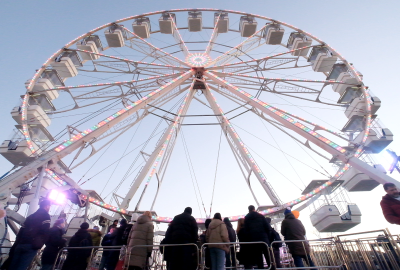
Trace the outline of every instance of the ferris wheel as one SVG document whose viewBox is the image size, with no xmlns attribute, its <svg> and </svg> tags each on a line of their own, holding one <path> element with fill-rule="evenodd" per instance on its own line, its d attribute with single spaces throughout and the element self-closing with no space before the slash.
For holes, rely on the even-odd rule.
<svg viewBox="0 0 400 270">
<path fill-rule="evenodd" d="M 299 211 L 323 198 L 325 202 L 311 216 L 313 225 L 321 232 L 345 231 L 361 222 L 361 213 L 356 205 L 334 206 L 335 197 L 343 195 L 342 191 L 368 191 L 385 182 L 398 182 L 384 174 L 384 169 L 373 161 L 373 154 L 379 153 L 393 141 L 393 135 L 376 117 L 381 101 L 364 85 L 362 74 L 347 60 L 329 45 L 313 35 L 289 24 L 263 16 L 228 10 L 206 9 L 176 9 L 147 13 L 122 19 L 103 25 L 76 38 L 54 53 L 25 84 L 27 90 L 18 106 L 12 109 L 11 114 L 16 123 L 15 134 L 0 145 L 0 153 L 16 167 L 0 181 L 1 199 L 4 208 L 25 182 L 37 181 L 39 186 L 47 184 L 58 190 L 71 190 L 82 199 L 119 214 L 126 215 L 132 199 L 139 190 L 141 195 L 135 209 L 137 211 L 151 179 L 158 181 L 156 198 L 173 155 L 173 150 L 184 125 L 208 125 L 210 116 L 217 120 L 213 125 L 220 127 L 222 140 L 226 141 L 247 186 L 258 205 L 258 211 L 265 215 L 278 214 L 288 207 L 299 205 Z M 324 180 L 308 179 L 309 183 L 296 198 L 286 201 L 281 199 L 273 181 L 268 179 L 268 175 L 243 137 L 244 132 L 257 133 L 260 122 L 282 134 L 277 140 L 284 145 L 289 139 L 299 145 L 306 153 L 325 163 L 320 168 L 326 176 Z M 67 176 L 82 166 L 94 166 L 99 157 L 113 158 L 101 154 L 119 143 L 125 148 L 127 135 L 130 130 L 151 130 L 150 125 L 166 125 L 162 133 L 155 128 L 143 145 L 156 138 L 151 152 L 140 151 L 145 161 L 120 201 L 106 204 L 100 197 L 93 197 L 81 187 L 85 182 Z M 309 115 L 305 110 L 287 110 L 276 104 L 279 97 L 295 108 L 313 106 L 321 109 L 321 115 Z M 257 119 L 252 130 L 243 130 L 233 122 L 245 114 Z M 269 198 L 270 204 L 263 206 L 259 204 L 251 180 L 259 183 L 258 187 Z M 209 114 L 188 114 L 194 102 L 209 110 Z M 29 200 L 33 211 L 41 191 L 38 187 Z M 153 221 L 170 223 L 171 217 L 164 216 L 153 215 Z M 229 218 L 233 221 L 243 217 L 243 212 Z M 191 124 L 183 122 L 195 117 L 200 120 Z M 341 127 L 336 130 L 329 125 L 333 122 Z M 284 172 L 286 166 L 281 164 L 277 169 Z M 140 125 L 151 118 L 149 125 Z M 302 156 L 292 157 L 301 162 Z M 196 218 L 200 224 L 205 218 Z"/>
</svg>

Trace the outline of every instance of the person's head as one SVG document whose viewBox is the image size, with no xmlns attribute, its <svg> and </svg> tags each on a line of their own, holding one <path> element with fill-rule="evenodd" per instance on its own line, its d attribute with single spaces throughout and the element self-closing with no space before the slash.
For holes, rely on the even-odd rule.
<svg viewBox="0 0 400 270">
<path fill-rule="evenodd" d="M 113 225 L 118 225 L 118 220 L 114 220 L 113 223 Z"/>
<path fill-rule="evenodd" d="M 111 228 L 109 232 L 111 234 L 117 229 L 115 228 Z"/>
<path fill-rule="evenodd" d="M 222 221 L 222 218 L 220 213 L 215 213 L 213 219 L 218 219 Z"/>
<path fill-rule="evenodd" d="M 255 206 L 251 205 L 249 205 L 248 208 L 249 212 L 254 212 L 255 210 Z"/>
<path fill-rule="evenodd" d="M 184 213 L 191 215 L 192 213 L 192 208 L 190 207 L 186 207 L 184 211 Z"/>
<path fill-rule="evenodd" d="M 385 183 L 383 186 L 385 191 L 386 191 L 387 194 L 394 198 L 398 198 L 400 195 L 400 194 L 396 186 L 392 183 Z"/>
<path fill-rule="evenodd" d="M 121 219 L 120 224 L 121 225 L 126 225 L 127 224 L 127 220 L 125 219 Z"/>
<path fill-rule="evenodd" d="M 223 220 L 223 221 L 227 227 L 231 227 L 232 229 L 232 225 L 229 218 L 227 217 L 226 216 Z"/>
<path fill-rule="evenodd" d="M 269 225 L 271 222 L 271 218 L 270 217 L 266 217 L 266 220 Z"/>
<path fill-rule="evenodd" d="M 99 227 L 98 226 L 94 226 L 93 229 L 95 230 L 99 230 Z"/>
<path fill-rule="evenodd" d="M 146 211 L 142 214 L 146 216 L 148 216 L 151 220 L 152 217 L 152 213 L 150 211 Z"/>
<path fill-rule="evenodd" d="M 89 224 L 86 222 L 85 222 L 81 224 L 80 227 L 82 229 L 87 230 L 89 228 Z"/>
<path fill-rule="evenodd" d="M 284 213 L 285 217 L 286 215 L 291 213 L 291 209 L 289 207 L 285 209 Z"/>
<path fill-rule="evenodd" d="M 65 228 L 65 219 L 61 218 L 59 219 L 57 219 L 54 224 L 53 226 L 55 227 L 64 228 Z"/>
<path fill-rule="evenodd" d="M 244 228 L 244 223 L 245 219 L 244 218 L 240 218 L 237 223 L 237 231 L 236 229 L 237 233 L 243 228 Z"/>
<path fill-rule="evenodd" d="M 210 222 L 211 224 L 212 219 L 209 219 L 209 218 L 205 220 L 205 225 L 206 229 L 208 229 Z"/>
<path fill-rule="evenodd" d="M 51 205 L 51 201 L 47 199 L 42 200 L 39 204 L 40 208 L 45 210 L 45 211 L 49 212 Z"/>
</svg>

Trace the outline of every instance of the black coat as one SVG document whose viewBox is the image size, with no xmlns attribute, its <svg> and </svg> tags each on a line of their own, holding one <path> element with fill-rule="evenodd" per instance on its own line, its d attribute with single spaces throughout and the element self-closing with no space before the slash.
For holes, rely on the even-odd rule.
<svg viewBox="0 0 400 270">
<path fill-rule="evenodd" d="M 231 223 L 225 223 L 228 231 L 229 241 L 232 242 L 236 242 L 236 233 L 234 229 L 233 228 Z"/>
<path fill-rule="evenodd" d="M 249 244 L 241 244 L 239 253 L 237 255 L 240 264 L 248 264 L 251 260 L 250 261 L 251 253 L 251 248 Z M 250 238 L 245 228 L 241 228 L 243 229 L 240 229 L 237 235 L 239 242 L 250 242 Z"/>
<path fill-rule="evenodd" d="M 166 233 L 166 237 L 170 244 L 177 244 L 196 243 L 198 240 L 198 227 L 195 219 L 191 215 L 186 213 L 182 213 L 182 214 L 175 216 L 173 220 Z"/>
<path fill-rule="evenodd" d="M 272 229 L 270 225 L 266 220 L 265 217 L 257 212 L 253 211 L 253 212 L 248 213 L 245 218 L 245 221 L 244 226 L 249 236 L 250 241 L 254 242 L 259 241 L 266 242 L 269 246 L 270 244 L 269 237 L 271 233 Z"/>
<path fill-rule="evenodd" d="M 113 238 L 112 246 L 119 246 L 126 245 L 127 238 L 125 241 L 125 244 L 123 238 L 126 227 L 127 229 L 127 224 L 123 224 L 118 228 L 111 234 Z"/>
<path fill-rule="evenodd" d="M 66 240 L 62 238 L 63 233 L 64 235 L 64 231 L 63 229 L 56 226 L 55 226 L 50 229 L 49 237 L 46 243 L 46 247 L 44 249 L 41 260 L 43 265 L 44 264 L 49 264 L 53 265 L 56 260 L 57 255 L 60 249 L 62 249 L 66 244 Z"/>
<path fill-rule="evenodd" d="M 92 249 L 88 248 L 89 249 L 72 249 L 68 250 L 68 254 L 65 262 L 63 266 L 62 270 L 85 270 L 87 266 L 87 260 L 91 253 Z M 92 240 L 91 236 L 86 229 L 79 229 L 71 239 L 68 247 L 79 247 L 92 246 Z"/>
<path fill-rule="evenodd" d="M 106 234 L 103 238 L 101 244 L 101 246 L 105 247 L 110 246 L 112 246 L 113 239 L 114 239 L 112 235 L 110 234 Z M 107 257 L 110 253 L 111 252 L 106 250 L 108 249 L 104 249 L 103 254 L 103 256 Z"/>
<path fill-rule="evenodd" d="M 306 231 L 301 221 L 295 218 L 293 214 L 291 212 L 284 217 L 286 218 L 282 221 L 281 228 L 281 233 L 285 238 L 285 240 L 305 240 Z M 286 243 L 288 247 L 291 254 L 294 255 L 307 255 L 310 251 L 308 242 L 293 242 L 292 243 L 288 242 Z"/>
<path fill-rule="evenodd" d="M 34 249 L 41 249 L 46 242 L 48 237 L 50 226 L 50 217 L 47 211 L 41 208 L 39 208 L 36 212 L 29 216 L 27 218 L 23 225 L 24 229 L 22 234 L 20 238 L 19 244 L 32 244 Z"/>
</svg>

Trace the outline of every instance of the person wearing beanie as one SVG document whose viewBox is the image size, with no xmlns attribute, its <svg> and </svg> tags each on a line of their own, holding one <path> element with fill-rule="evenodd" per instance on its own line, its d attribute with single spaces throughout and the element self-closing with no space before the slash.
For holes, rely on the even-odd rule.
<svg viewBox="0 0 400 270">
<path fill-rule="evenodd" d="M 48 239 L 46 243 L 45 242 L 46 247 L 45 247 L 41 258 L 42 266 L 41 270 L 51 270 L 56 260 L 59 250 L 66 246 L 66 239 L 62 238 L 62 236 L 64 233 L 65 223 L 65 219 L 61 218 L 56 220 L 53 226 L 50 230 Z"/>
<path fill-rule="evenodd" d="M 249 265 L 257 265 L 258 269 L 264 269 L 263 254 L 268 265 L 270 265 L 270 258 L 268 250 L 268 246 L 270 246 L 269 236 L 272 230 L 271 226 L 267 222 L 264 216 L 256 211 L 254 206 L 251 204 L 248 208 L 249 212 L 245 217 L 244 226 L 247 232 L 250 242 L 263 242 L 267 244 L 250 244 L 249 248 L 251 256 L 249 259 Z"/>
<path fill-rule="evenodd" d="M 87 261 L 91 254 L 92 250 L 91 247 L 86 249 L 69 249 L 67 257 L 61 270 L 85 270 L 87 266 Z M 83 222 L 80 226 L 80 229 L 72 237 L 69 243 L 69 247 L 88 247 L 92 246 L 92 238 L 88 231 L 89 225 L 87 222 Z"/>
<path fill-rule="evenodd" d="M 50 219 L 49 212 L 51 205 L 51 201 L 45 199 L 39 202 L 39 208 L 36 212 L 31 215 L 27 217 L 17 236 L 17 241 L 14 243 L 10 257 L 9 263 L 10 263 L 9 269 L 16 270 L 26 270 L 29 266 L 36 255 L 37 251 L 41 249 L 48 239 L 50 226 Z"/>
<path fill-rule="evenodd" d="M 196 244 L 198 240 L 198 228 L 196 220 L 191 216 L 192 208 L 186 207 L 183 213 L 174 217 L 171 226 L 167 229 L 166 234 L 169 244 L 187 244 L 191 243 Z M 182 270 L 187 270 L 196 269 L 197 265 L 193 263 L 196 261 L 193 256 L 196 252 L 194 246 L 187 245 L 189 246 L 179 246 L 171 247 L 171 254 L 170 263 L 171 269 Z"/>
<path fill-rule="evenodd" d="M 290 213 L 291 213 L 291 209 L 290 208 L 286 208 L 284 212 L 284 214 L 285 216 Z"/>
<path fill-rule="evenodd" d="M 305 238 L 306 232 L 305 228 L 300 220 L 295 218 L 294 214 L 291 212 L 285 215 L 285 219 L 282 221 L 281 228 L 281 233 L 284 237 L 284 241 L 291 240 L 306 240 Z M 291 253 L 296 267 L 304 267 L 303 258 L 307 262 L 310 267 L 315 266 L 310 256 L 310 247 L 307 241 L 302 242 L 285 242 L 289 249 L 290 254 Z"/>
<path fill-rule="evenodd" d="M 211 262 L 211 270 L 224 270 L 224 263 L 227 252 L 229 255 L 229 244 L 212 244 L 215 243 L 229 243 L 229 237 L 227 228 L 225 224 L 222 220 L 221 213 L 215 213 L 214 217 L 211 222 L 207 231 L 207 241 L 210 250 Z"/>
<path fill-rule="evenodd" d="M 113 239 L 112 245 L 115 246 L 119 246 L 126 245 L 128 240 L 123 238 L 123 237 L 128 224 L 126 219 L 121 219 L 120 222 L 120 226 L 113 232 L 111 236 Z M 118 263 L 120 252 L 120 250 L 114 250 L 110 252 L 109 259 L 107 266 L 107 270 L 114 270 Z"/>
<path fill-rule="evenodd" d="M 229 239 L 230 242 L 236 242 L 236 234 L 235 230 L 234 230 L 229 218 L 227 217 L 225 217 L 223 221 L 227 227 Z M 236 266 L 236 261 L 234 247 L 232 244 L 230 247 L 230 252 L 226 254 L 226 267 Z"/>
</svg>

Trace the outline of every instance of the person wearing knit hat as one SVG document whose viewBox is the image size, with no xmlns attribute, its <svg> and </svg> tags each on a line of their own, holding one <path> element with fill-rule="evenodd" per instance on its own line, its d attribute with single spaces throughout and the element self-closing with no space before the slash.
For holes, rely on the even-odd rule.
<svg viewBox="0 0 400 270">
<path fill-rule="evenodd" d="M 68 254 L 63 266 L 62 270 L 85 270 L 87 266 L 87 261 L 91 254 L 92 250 L 90 247 L 86 249 L 72 249 L 68 250 Z M 80 226 L 80 229 L 72 237 L 69 243 L 69 247 L 87 247 L 92 246 L 92 238 L 88 231 L 89 225 L 87 222 L 83 222 Z"/>
<path fill-rule="evenodd" d="M 53 226 L 50 230 L 48 239 L 45 244 L 46 246 L 42 254 L 41 260 L 42 266 L 41 270 L 49 270 L 53 269 L 53 264 L 55 263 L 59 250 L 66 246 L 66 239 L 62 238 L 62 236 L 64 233 L 65 223 L 65 219 L 60 218 L 56 220 Z"/>
<path fill-rule="evenodd" d="M 287 207 L 284 212 L 285 217 L 286 215 L 291 213 L 291 209 L 288 207 Z"/>
</svg>

